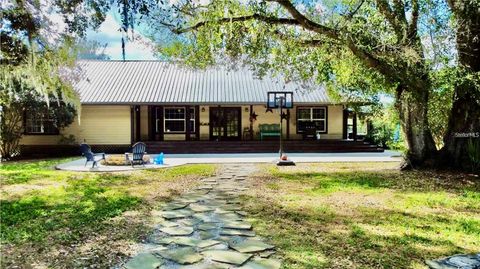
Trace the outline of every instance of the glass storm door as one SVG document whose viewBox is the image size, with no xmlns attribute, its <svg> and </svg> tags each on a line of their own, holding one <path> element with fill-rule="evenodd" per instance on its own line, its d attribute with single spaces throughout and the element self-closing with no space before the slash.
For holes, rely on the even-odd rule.
<svg viewBox="0 0 480 269">
<path fill-rule="evenodd" d="M 241 108 L 228 108 L 210 107 L 210 140 L 239 140 L 241 136 L 240 134 L 241 130 L 241 119 L 240 121 L 241 113 Z"/>
</svg>

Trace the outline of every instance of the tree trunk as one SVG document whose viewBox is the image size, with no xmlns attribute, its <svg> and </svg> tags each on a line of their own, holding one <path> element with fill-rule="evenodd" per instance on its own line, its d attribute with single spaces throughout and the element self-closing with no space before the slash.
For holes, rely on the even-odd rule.
<svg viewBox="0 0 480 269">
<path fill-rule="evenodd" d="M 454 167 L 466 169 L 470 168 L 471 162 L 466 154 L 468 137 L 475 139 L 479 139 L 480 131 L 480 90 L 478 85 L 472 80 L 468 79 L 466 75 L 480 72 L 480 4 L 475 1 L 449 1 L 450 6 L 454 14 L 457 21 L 457 44 L 459 66 L 466 72 L 461 81 L 455 87 L 454 97 L 448 125 L 448 129 L 444 139 L 445 145 L 442 151 L 442 160 L 444 164 L 454 165 Z"/>
<path fill-rule="evenodd" d="M 471 167 L 472 163 L 467 154 L 467 143 L 469 139 L 475 139 L 480 140 L 480 98 L 479 94 L 476 95 L 470 91 L 474 90 L 474 86 L 467 83 L 465 83 L 456 87 L 454 100 L 449 120 L 447 133 L 444 139 L 445 145 L 442 151 L 443 155 L 442 162 L 443 165 L 447 164 L 457 168 L 467 169 Z"/>
<path fill-rule="evenodd" d="M 408 150 L 406 162 L 403 166 L 403 168 L 411 168 L 428 167 L 432 165 L 433 158 L 435 158 L 437 151 L 428 123 L 428 108 L 427 104 L 430 87 L 421 86 L 414 90 L 410 89 L 408 91 L 400 85 L 397 91 L 397 97 L 396 104 L 398 111 L 403 132 L 408 146 Z"/>
</svg>

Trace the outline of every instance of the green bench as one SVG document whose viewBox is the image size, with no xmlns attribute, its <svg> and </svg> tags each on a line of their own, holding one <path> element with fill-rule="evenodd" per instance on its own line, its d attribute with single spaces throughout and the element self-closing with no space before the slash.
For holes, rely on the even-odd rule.
<svg viewBox="0 0 480 269">
<path fill-rule="evenodd" d="M 260 133 L 260 138 L 262 141 L 264 137 L 271 136 L 277 136 L 279 137 L 281 133 L 280 126 L 279 124 L 261 124 L 259 125 Z"/>
</svg>

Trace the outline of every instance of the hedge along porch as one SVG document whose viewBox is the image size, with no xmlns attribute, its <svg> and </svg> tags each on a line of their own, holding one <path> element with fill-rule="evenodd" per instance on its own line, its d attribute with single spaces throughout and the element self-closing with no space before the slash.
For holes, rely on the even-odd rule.
<svg viewBox="0 0 480 269">
<path fill-rule="evenodd" d="M 74 87 L 78 90 L 82 105 L 81 120 L 59 132 L 48 132 L 56 128 L 47 128 L 54 120 L 47 121 L 42 115 L 33 113 L 26 116 L 25 127 L 26 132 L 21 142 L 24 147 L 56 145 L 61 144 L 61 137 L 74 135 L 74 143 L 84 142 L 105 148 L 125 148 L 138 141 L 206 140 L 221 141 L 259 140 L 260 124 L 279 124 L 278 110 L 266 110 L 267 91 L 294 91 L 294 108 L 289 110 L 285 116 L 283 135 L 287 140 L 302 140 L 306 123 L 313 124 L 323 140 L 338 140 L 347 138 L 348 113 L 344 104 L 333 104 L 322 87 L 309 87 L 296 83 L 284 83 L 282 78 L 265 77 L 260 79 L 247 69 L 235 70 L 227 70 L 223 68 L 213 68 L 205 70 L 194 70 L 178 66 L 174 63 L 155 61 L 80 61 L 79 66 L 83 73 L 82 79 Z"/>
</svg>

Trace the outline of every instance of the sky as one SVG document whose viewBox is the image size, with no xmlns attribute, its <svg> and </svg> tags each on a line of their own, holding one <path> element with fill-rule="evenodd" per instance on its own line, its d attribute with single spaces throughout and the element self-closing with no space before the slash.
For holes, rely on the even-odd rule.
<svg viewBox="0 0 480 269">
<path fill-rule="evenodd" d="M 110 11 L 107 15 L 105 20 L 96 31 L 88 30 L 87 35 L 87 40 L 95 40 L 103 44 L 107 44 L 104 53 L 108 55 L 111 60 L 122 60 L 122 52 L 121 43 L 122 33 L 119 31 L 120 27 L 120 22 L 119 15 L 118 15 Z M 155 60 L 158 59 L 154 56 L 152 43 L 146 38 L 137 32 L 136 31 L 135 40 L 129 40 L 126 44 L 126 60 Z"/>
</svg>

